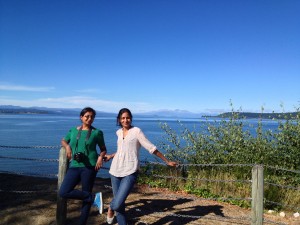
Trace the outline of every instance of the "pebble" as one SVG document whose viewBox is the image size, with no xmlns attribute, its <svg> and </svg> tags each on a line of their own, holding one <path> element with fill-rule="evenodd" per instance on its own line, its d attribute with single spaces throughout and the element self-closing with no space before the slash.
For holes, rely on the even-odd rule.
<svg viewBox="0 0 300 225">
<path fill-rule="evenodd" d="M 299 217 L 300 213 L 299 215 L 299 212 L 297 212 L 292 215 L 295 217 Z"/>
<path fill-rule="evenodd" d="M 284 212 L 280 212 L 279 214 L 281 217 L 285 217 L 285 213 Z"/>
</svg>

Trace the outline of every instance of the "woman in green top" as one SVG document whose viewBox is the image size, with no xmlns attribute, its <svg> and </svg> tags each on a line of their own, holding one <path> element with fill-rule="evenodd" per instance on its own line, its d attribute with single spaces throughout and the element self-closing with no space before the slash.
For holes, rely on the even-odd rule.
<svg viewBox="0 0 300 225">
<path fill-rule="evenodd" d="M 102 131 L 95 128 L 92 124 L 96 115 L 96 111 L 89 107 L 85 107 L 80 114 L 80 118 L 82 122 L 81 126 L 71 128 L 65 137 L 61 141 L 62 146 L 66 149 L 66 154 L 68 159 L 71 160 L 69 169 L 68 169 L 59 191 L 60 197 L 67 199 L 73 199 L 82 200 L 82 204 L 80 220 L 80 225 L 86 225 L 90 209 L 93 202 L 99 209 L 99 213 L 102 213 L 103 207 L 101 193 L 93 194 L 92 191 L 97 172 L 102 166 L 103 158 L 106 154 L 106 148 Z M 76 185 L 81 181 L 82 188 L 81 190 L 75 189 Z M 98 145 L 100 149 L 100 154 L 98 155 L 96 148 Z"/>
</svg>

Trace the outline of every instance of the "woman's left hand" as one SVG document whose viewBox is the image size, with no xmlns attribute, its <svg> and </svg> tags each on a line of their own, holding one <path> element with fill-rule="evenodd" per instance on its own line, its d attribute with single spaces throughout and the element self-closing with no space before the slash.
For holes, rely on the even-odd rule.
<svg viewBox="0 0 300 225">
<path fill-rule="evenodd" d="M 114 154 L 108 155 L 108 154 L 104 156 L 104 161 L 107 162 L 114 157 Z"/>
<path fill-rule="evenodd" d="M 98 171 L 102 166 L 103 162 L 103 158 L 102 157 L 98 157 L 96 164 L 95 169 L 96 170 Z"/>
<path fill-rule="evenodd" d="M 174 167 L 179 165 L 177 162 L 169 161 L 168 160 L 167 165 L 170 166 Z"/>
</svg>

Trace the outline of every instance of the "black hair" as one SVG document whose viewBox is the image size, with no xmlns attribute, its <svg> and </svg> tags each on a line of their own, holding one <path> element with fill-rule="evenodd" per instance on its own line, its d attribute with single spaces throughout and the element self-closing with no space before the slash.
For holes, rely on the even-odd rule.
<svg viewBox="0 0 300 225">
<path fill-rule="evenodd" d="M 132 122 L 132 117 L 133 119 L 131 111 L 127 108 L 122 108 L 121 110 L 120 108 L 117 118 L 117 126 L 121 126 L 120 127 L 122 126 L 119 120 L 121 117 L 123 113 L 127 112 L 128 113 L 131 120 Z"/>
<path fill-rule="evenodd" d="M 85 113 L 88 112 L 92 112 L 95 118 L 96 114 L 96 112 L 93 108 L 89 107 L 85 107 L 85 108 L 81 110 L 80 115 L 81 117 L 84 116 Z"/>
</svg>

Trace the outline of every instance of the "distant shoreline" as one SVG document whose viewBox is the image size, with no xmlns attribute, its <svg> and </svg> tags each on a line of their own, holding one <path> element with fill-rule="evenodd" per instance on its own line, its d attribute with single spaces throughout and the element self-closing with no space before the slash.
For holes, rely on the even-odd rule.
<svg viewBox="0 0 300 225">
<path fill-rule="evenodd" d="M 213 117 L 214 118 L 229 118 L 248 119 L 296 119 L 300 114 L 300 112 L 296 112 L 278 113 L 260 113 L 242 112 L 225 112 L 227 113 L 223 113 L 216 116 L 206 116 L 209 118 Z"/>
<path fill-rule="evenodd" d="M 171 118 L 169 117 L 176 118 L 192 118 L 196 119 L 205 118 L 221 118 L 226 119 L 230 118 L 245 119 L 295 119 L 300 116 L 300 112 L 272 113 L 264 113 L 242 112 L 226 112 L 221 114 L 215 115 L 210 115 L 198 114 L 185 111 L 177 110 L 179 111 L 173 110 L 175 111 L 162 111 L 143 113 L 136 113 L 136 117 L 156 117 Z M 38 114 L 45 115 L 74 115 L 78 116 L 80 109 L 65 109 L 55 108 L 35 107 L 31 107 L 25 108 L 27 107 L 11 106 L 0 106 L 0 115 L 40 115 Z M 111 113 L 107 112 L 97 111 L 97 115 L 105 117 L 110 116 L 116 117 L 116 113 Z"/>
<path fill-rule="evenodd" d="M 291 113 L 236 113 L 235 115 L 231 112 L 229 113 L 224 113 L 217 115 L 204 115 L 198 118 L 199 117 L 197 117 L 193 119 L 208 118 L 212 118 L 229 119 L 235 117 L 239 119 L 291 119 L 296 119 L 298 113 L 295 112 Z M 44 111 L 36 112 L 38 111 L 11 111 L 1 110 L 0 108 L 0 115 L 56 115 L 67 114 L 65 113 L 56 113 Z M 77 113 L 70 113 L 72 114 L 67 113 L 70 115 L 77 115 Z M 160 116 L 166 118 L 171 117 L 169 116 Z M 157 115 L 152 115 L 154 117 L 160 117 Z M 137 115 L 137 117 L 144 117 L 146 116 L 141 116 Z M 177 117 L 178 119 L 182 117 Z M 152 116 L 150 115 L 149 115 L 150 118 Z"/>
</svg>

